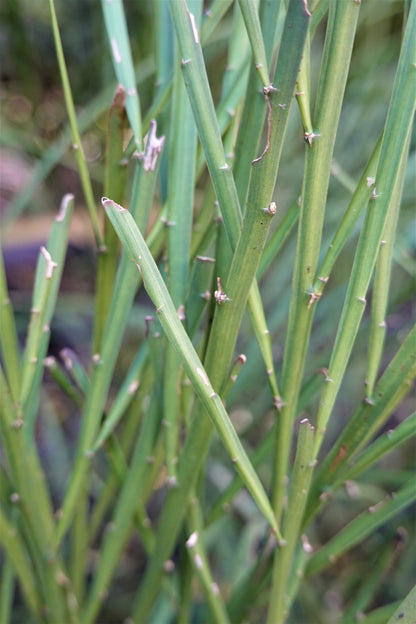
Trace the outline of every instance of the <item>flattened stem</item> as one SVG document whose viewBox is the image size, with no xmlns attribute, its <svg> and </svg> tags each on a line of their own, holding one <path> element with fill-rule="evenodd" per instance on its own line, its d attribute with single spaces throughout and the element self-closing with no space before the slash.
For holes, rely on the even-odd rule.
<svg viewBox="0 0 416 624">
<path fill-rule="evenodd" d="M 276 212 L 276 204 L 272 201 L 266 208 L 258 207 L 249 209 L 245 217 L 240 237 L 233 259 L 228 279 L 224 291 L 219 288 L 216 292 L 217 305 L 216 309 L 205 361 L 205 365 L 215 389 L 222 395 L 230 367 L 239 330 L 252 283 L 256 273 L 271 221 Z"/>
<path fill-rule="evenodd" d="M 220 398 L 214 389 L 195 350 L 178 317 L 177 313 L 164 282 L 141 234 L 129 212 L 111 200 L 103 198 L 102 203 L 130 258 L 135 262 L 143 277 L 145 287 L 156 308 L 159 320 L 169 340 L 174 347 L 190 380 L 218 430 L 221 437 L 236 466 L 251 493 L 274 531 L 279 534 L 267 496 L 247 456 L 231 423 Z"/>
</svg>

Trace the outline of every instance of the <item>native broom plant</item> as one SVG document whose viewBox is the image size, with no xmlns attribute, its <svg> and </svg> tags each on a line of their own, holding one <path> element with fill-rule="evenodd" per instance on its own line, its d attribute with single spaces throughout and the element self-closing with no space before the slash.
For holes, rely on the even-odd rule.
<svg viewBox="0 0 416 624">
<path fill-rule="evenodd" d="M 75 196 L 66 194 L 38 260 L 29 321 L 23 341 L 7 288 L 7 264 L 0 253 L 1 366 L 0 371 L 0 530 L 1 556 L 0 624 L 19 621 L 90 624 L 109 621 L 143 623 L 335 622 L 412 623 L 416 606 L 416 590 L 410 584 L 412 565 L 402 541 L 415 545 L 412 523 L 416 493 L 409 451 L 416 438 L 416 420 L 409 398 L 416 372 L 416 332 L 409 319 L 414 263 L 407 254 L 414 217 L 406 209 L 415 179 L 412 127 L 416 104 L 416 2 L 379 10 L 375 1 L 343 0 L 215 0 L 207 6 L 200 0 L 146 3 L 153 36 L 149 59 L 132 59 L 136 25 L 121 0 L 102 0 L 103 31 L 115 78 L 78 114 L 61 38 L 60 6 L 49 0 L 50 20 L 69 125 L 40 158 L 32 181 L 14 198 L 6 214 L 5 232 L 30 201 L 33 191 L 71 147 L 91 225 L 96 251 L 94 301 L 90 306 L 89 361 L 82 358 L 76 335 L 57 358 L 48 352 L 54 313 L 59 314 L 60 284 L 65 262 Z M 105 158 L 101 180 L 92 179 L 81 134 L 106 110 Z M 387 53 L 375 32 L 382 21 L 395 25 L 397 56 L 388 55 L 391 71 L 384 80 L 375 64 Z M 69 403 L 76 426 L 76 440 L 65 434 L 61 414 Z M 384 103 L 371 105 L 376 73 Z M 55 450 L 45 459 L 38 433 Z M 369 34 L 375 51 L 364 43 Z"/>
</svg>

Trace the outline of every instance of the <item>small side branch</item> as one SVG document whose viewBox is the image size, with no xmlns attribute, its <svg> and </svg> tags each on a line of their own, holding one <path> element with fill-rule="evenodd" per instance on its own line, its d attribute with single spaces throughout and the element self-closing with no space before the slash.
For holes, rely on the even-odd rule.
<svg viewBox="0 0 416 624">
<path fill-rule="evenodd" d="M 267 87 L 263 87 L 263 91 L 266 101 L 268 109 L 267 124 L 267 140 L 265 148 L 262 154 L 257 158 L 252 161 L 252 165 L 262 160 L 265 155 L 269 149 L 270 145 L 271 129 L 272 126 L 271 121 L 272 111 L 272 107 L 270 102 L 269 93 L 273 91 L 277 91 L 277 89 L 271 84 Z"/>
</svg>

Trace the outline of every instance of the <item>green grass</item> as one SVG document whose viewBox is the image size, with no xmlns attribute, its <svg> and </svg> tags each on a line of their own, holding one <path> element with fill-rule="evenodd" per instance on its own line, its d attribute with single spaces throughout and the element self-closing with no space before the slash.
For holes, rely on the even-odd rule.
<svg viewBox="0 0 416 624">
<path fill-rule="evenodd" d="M 8 200 L 4 211 L 0 278 L 0 567 L 0 624 L 30 622 L 67 624 L 130 621 L 138 624 L 267 622 L 271 624 L 378 622 L 410 621 L 414 595 L 414 449 L 416 422 L 411 393 L 416 373 L 415 330 L 410 316 L 414 299 L 414 116 L 416 105 L 416 3 L 338 0 L 212 1 L 208 12 L 200 0 L 129 3 L 103 1 L 89 6 L 49 1 L 49 14 L 24 1 L 3 8 L 7 51 L 2 111 L 2 151 L 18 167 L 31 157 L 31 176 Z M 56 216 L 47 236 L 32 243 L 40 249 L 30 297 L 18 281 L 11 242 L 45 206 Z M 95 260 L 78 249 L 78 265 L 70 259 L 77 241 L 70 227 L 82 215 L 91 232 L 87 245 Z M 57 54 L 41 63 L 44 42 Z M 57 101 L 59 121 L 44 121 Z"/>
</svg>

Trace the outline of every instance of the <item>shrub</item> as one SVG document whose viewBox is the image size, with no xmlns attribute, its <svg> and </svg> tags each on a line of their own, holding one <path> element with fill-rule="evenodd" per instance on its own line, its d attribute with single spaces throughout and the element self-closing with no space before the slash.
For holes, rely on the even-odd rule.
<svg viewBox="0 0 416 624">
<path fill-rule="evenodd" d="M 409 208 L 415 171 L 407 167 L 415 105 L 416 3 L 363 4 L 356 0 L 265 2 L 216 0 L 204 14 L 201 0 L 126 4 L 127 18 L 122 3 L 102 0 L 106 36 L 118 85 L 107 83 L 78 115 L 68 74 L 53 0 L 49 0 L 51 22 L 69 124 L 40 157 L 32 182 L 14 197 L 5 214 L 6 227 L 17 217 L 56 162 L 74 160 L 94 236 L 96 258 L 93 290 L 78 304 L 91 321 L 87 326 L 88 358 L 76 324 L 74 292 L 61 303 L 60 284 L 67 254 L 74 195 L 67 193 L 39 255 L 25 345 L 19 349 L 18 326 L 7 291 L 5 268 L 1 264 L 1 476 L 0 537 L 3 548 L 0 620 L 55 622 L 170 622 L 356 622 L 410 621 L 415 590 L 400 603 L 409 589 L 412 564 L 402 541 L 415 545 L 410 525 L 416 493 L 410 469 L 416 414 L 409 415 L 409 394 L 415 374 L 415 331 L 409 319 L 413 262 L 409 256 L 414 215 Z M 88 164 L 81 135 L 107 110 L 103 169 Z M 54 314 L 71 338 L 58 358 L 49 347 Z M 60 23 L 66 41 L 79 16 Z M 93 10 L 82 27 L 93 33 L 97 19 Z M 108 75 L 107 55 L 96 55 L 103 76 Z M 82 84 L 85 66 L 69 66 Z M 23 22 L 26 8 L 10 11 Z M 142 58 L 135 68 L 132 50 Z M 377 32 L 391 31 L 384 41 Z"/>
</svg>

